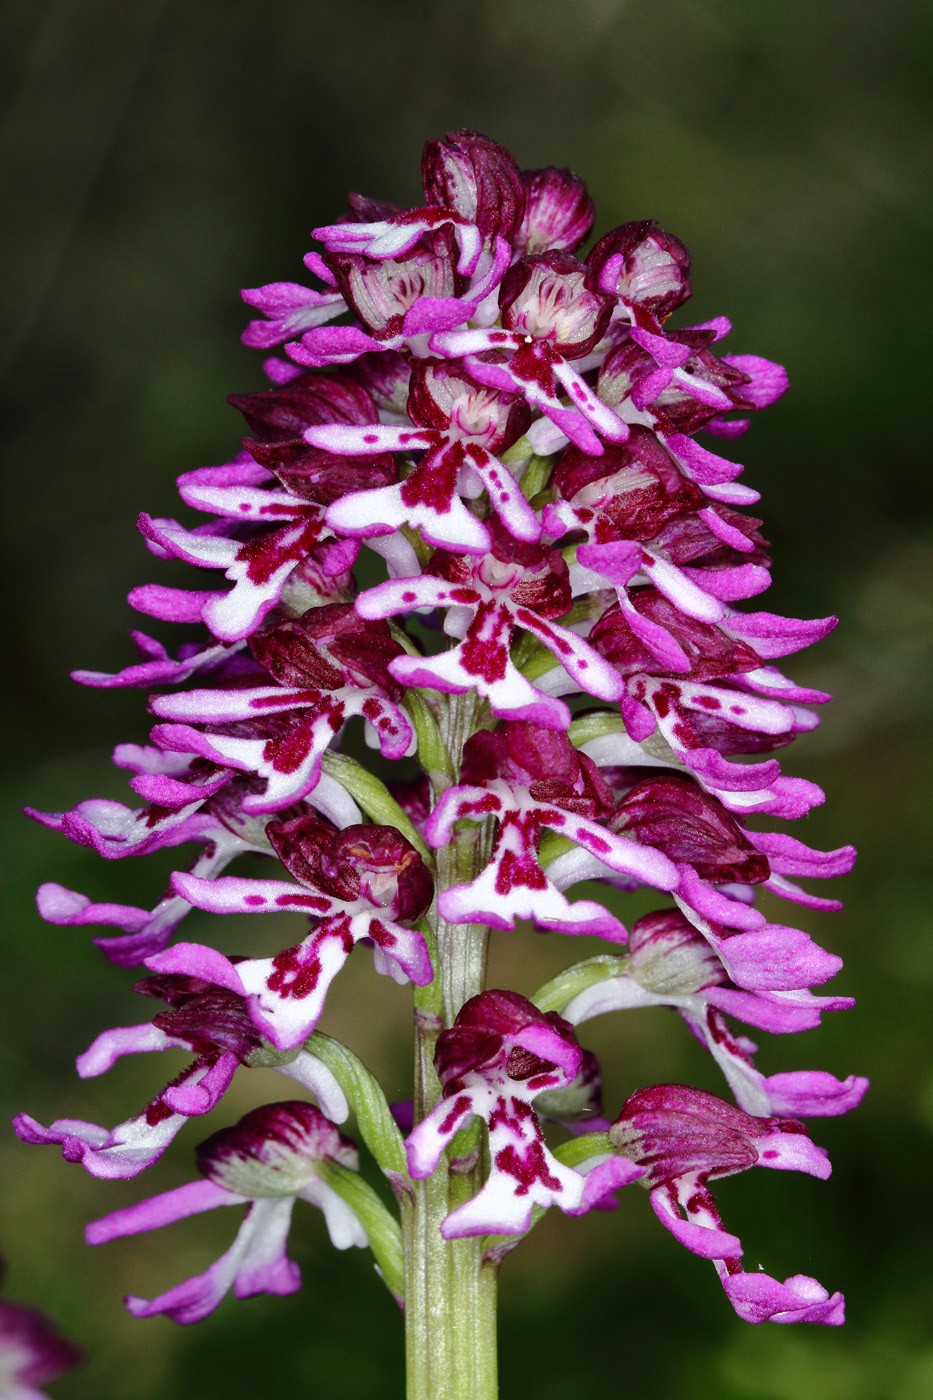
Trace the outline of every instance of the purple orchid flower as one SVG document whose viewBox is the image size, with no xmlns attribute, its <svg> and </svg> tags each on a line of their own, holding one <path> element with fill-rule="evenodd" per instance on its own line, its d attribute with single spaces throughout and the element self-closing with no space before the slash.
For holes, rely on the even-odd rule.
<svg viewBox="0 0 933 1400">
<path fill-rule="evenodd" d="M 614 833 L 597 819 L 613 812 L 613 796 L 590 762 L 576 753 L 566 736 L 529 723 L 510 723 L 493 735 L 477 734 L 464 749 L 462 775 L 479 779 L 481 786 L 464 783 L 444 792 L 424 826 L 428 843 L 439 848 L 451 840 L 455 822 L 495 817 L 498 829 L 490 861 L 471 884 L 451 886 L 439 896 L 439 912 L 452 922 L 484 922 L 494 927 L 513 929 L 517 920 L 530 918 L 543 928 L 602 937 L 618 943 L 626 940 L 625 926 L 603 906 L 589 900 L 568 901 L 562 892 L 560 884 L 540 867 L 538 851 L 541 832 L 546 827 L 570 839 L 605 865 L 631 879 L 669 890 L 676 887 L 679 875 L 670 860 Z"/>
<path fill-rule="evenodd" d="M 402 694 L 387 665 L 404 651 L 385 625 L 366 626 L 348 605 L 319 606 L 250 638 L 252 653 L 279 684 L 192 691 L 157 697 L 150 704 L 156 715 L 176 722 L 156 727 L 152 734 L 159 744 L 265 778 L 266 791 L 243 799 L 243 810 L 248 813 L 275 812 L 304 798 L 320 783 L 322 755 L 348 719 L 360 715 L 372 728 L 384 756 L 399 759 L 412 751 L 414 735 L 407 716 L 395 701 Z"/>
<path fill-rule="evenodd" d="M 485 489 L 502 525 L 516 540 L 537 543 L 542 527 L 512 476 L 494 453 L 509 447 L 531 423 L 529 407 L 514 394 L 498 394 L 476 383 L 457 362 L 418 361 L 413 368 L 407 411 L 417 431 L 404 427 L 354 428 L 328 425 L 307 429 L 306 438 L 313 447 L 352 454 L 423 450 L 426 454 L 402 482 L 348 495 L 331 505 L 326 521 L 338 535 L 371 538 L 390 533 L 404 523 L 421 530 L 428 543 L 483 554 L 490 548 L 490 533 L 459 499 L 463 495 L 476 497 Z"/>
<path fill-rule="evenodd" d="M 311 329 L 285 349 L 298 364 L 314 367 L 352 363 L 362 355 L 383 350 L 423 352 L 428 336 L 466 324 L 495 292 L 513 257 L 508 241 L 497 234 L 486 240 L 480 228 L 455 210 L 442 207 L 426 207 L 416 211 L 392 212 L 368 222 L 338 224 L 313 230 L 326 246 L 325 263 L 331 268 L 345 298 L 366 330 L 354 326 Z"/>
<path fill-rule="evenodd" d="M 572 581 L 575 594 L 609 583 L 616 589 L 619 606 L 642 642 L 666 667 L 686 668 L 674 632 L 642 616 L 632 605 L 632 589 L 650 582 L 684 617 L 717 624 L 726 616 L 725 602 L 756 595 L 769 585 L 768 560 L 758 528 L 762 522 L 742 515 L 731 504 L 745 504 L 750 498 L 729 480 L 741 469 L 709 453 L 701 459 L 683 449 L 679 438 L 661 442 L 644 427 L 634 426 L 627 444 L 613 444 L 599 457 L 571 448 L 560 457 L 552 479 L 556 501 L 543 509 L 545 531 L 556 540 L 569 532 L 585 531 L 589 541 L 578 546 Z"/>
<path fill-rule="evenodd" d="M 80 1162 L 91 1175 L 103 1178 L 129 1178 L 157 1161 L 189 1117 L 209 1113 L 223 1097 L 240 1065 L 273 1067 L 315 1094 L 326 1116 L 339 1124 L 350 1114 L 346 1099 L 331 1071 L 316 1057 L 304 1049 L 285 1059 L 271 1051 L 250 1019 L 244 998 L 199 978 L 170 975 L 142 979 L 135 990 L 167 1002 L 171 1009 L 142 1024 L 103 1032 L 77 1061 L 77 1070 L 82 1079 L 105 1073 L 122 1055 L 176 1049 L 196 1052 L 196 1059 L 161 1091 L 140 1114 L 110 1130 L 79 1120 L 59 1119 L 45 1129 L 27 1114 L 17 1115 L 12 1126 L 23 1141 L 39 1144 L 61 1144 L 65 1160 Z"/>
<path fill-rule="evenodd" d="M 214 1310 L 231 1288 L 240 1299 L 263 1292 L 284 1295 L 300 1288 L 300 1269 L 286 1256 L 285 1247 L 294 1202 L 301 1198 L 322 1210 L 332 1243 L 339 1249 L 367 1245 L 367 1234 L 352 1210 L 320 1176 L 319 1163 L 335 1162 L 356 1171 L 358 1164 L 357 1150 L 317 1108 L 303 1102 L 290 1101 L 257 1108 L 233 1126 L 216 1133 L 198 1148 L 198 1167 L 205 1178 L 102 1217 L 87 1227 L 87 1241 L 92 1245 L 154 1229 L 217 1207 L 249 1203 L 247 1213 L 231 1248 L 203 1274 L 178 1285 L 153 1300 L 127 1297 L 127 1307 L 136 1318 L 164 1313 L 179 1323 L 197 1322 Z"/>
<path fill-rule="evenodd" d="M 225 877 L 211 881 L 175 874 L 172 887 L 192 905 L 214 913 L 305 912 L 317 925 L 303 942 L 269 958 L 246 959 L 235 963 L 203 945 L 181 943 L 146 962 L 155 971 L 201 978 L 244 998 L 255 1026 L 280 1050 L 292 1050 L 308 1039 L 320 1018 L 329 986 L 357 941 L 371 940 L 377 971 L 424 986 L 433 979 L 433 969 L 422 935 L 402 924 L 417 921 L 431 903 L 434 881 L 417 851 L 394 827 L 359 826 L 337 831 L 306 815 L 287 822 L 270 822 L 265 829 L 284 865 L 300 883 Z"/>
<path fill-rule="evenodd" d="M 725 1290 L 737 1313 L 746 1321 L 813 1322 L 839 1326 L 845 1318 L 842 1294 L 829 1295 L 815 1280 L 799 1274 L 780 1283 L 765 1274 L 747 1275 L 741 1266 L 742 1247 L 738 1238 L 725 1232 L 707 1182 L 759 1165 L 782 1170 L 798 1170 L 825 1180 L 832 1170 L 824 1151 L 811 1142 L 798 1122 L 774 1117 L 754 1117 L 704 1091 L 677 1085 L 663 1085 L 633 1093 L 608 1133 L 613 1146 L 646 1171 L 641 1183 L 651 1192 L 652 1205 L 659 1220 L 689 1250 L 713 1261 Z"/>
<path fill-rule="evenodd" d="M 602 338 L 611 318 L 613 298 L 599 290 L 591 270 L 568 253 L 555 250 L 518 259 L 501 282 L 499 295 L 502 329 L 441 331 L 432 336 L 430 350 L 446 356 L 466 356 L 466 365 L 473 377 L 495 389 L 522 393 L 532 407 L 541 411 L 572 443 L 597 456 L 603 448 L 597 433 L 612 441 L 626 441 L 629 429 L 612 408 L 596 396 L 571 361 L 588 357 Z M 566 408 L 560 394 L 568 394 L 572 407 Z"/>
<path fill-rule="evenodd" d="M 358 614 L 367 619 L 385 618 L 410 608 L 448 607 L 447 627 L 463 640 L 452 650 L 428 657 L 403 656 L 390 663 L 389 672 L 403 684 L 428 687 L 457 695 L 473 690 L 487 698 L 493 713 L 507 718 L 532 720 L 553 729 L 566 729 L 571 718 L 567 706 L 528 683 L 508 654 L 516 627 L 524 629 L 555 655 L 561 667 L 585 692 L 605 700 L 617 699 L 623 688 L 619 675 L 577 634 L 551 620 L 565 613 L 571 604 L 566 565 L 557 551 L 530 544 L 522 545 L 492 525 L 492 551 L 481 561 L 436 550 L 425 573 L 417 578 L 397 579 L 368 590 L 355 601 Z"/>
<path fill-rule="evenodd" d="M 291 575 L 308 555 L 331 540 L 323 565 L 325 575 L 339 576 L 352 566 L 357 550 L 351 541 L 336 542 L 323 525 L 324 507 L 352 481 L 354 469 L 338 457 L 324 456 L 310 462 L 301 435 L 311 424 L 377 423 L 376 405 L 361 385 L 338 376 L 323 385 L 303 377 L 260 395 L 234 396 L 234 404 L 241 409 L 260 440 L 228 464 L 184 474 L 179 489 L 185 504 L 221 517 L 207 525 L 188 530 L 172 521 L 156 521 L 144 514 L 140 519 L 140 529 L 161 556 L 180 558 L 199 567 L 222 568 L 235 587 L 228 593 L 215 593 L 201 604 L 200 615 L 217 638 L 228 643 L 245 639 L 280 600 Z"/>
<path fill-rule="evenodd" d="M 674 332 L 636 326 L 601 364 L 597 388 L 601 399 L 627 421 L 644 422 L 661 433 L 693 434 L 701 428 L 717 436 L 738 437 L 748 430 L 749 419 L 728 420 L 722 416 L 734 410 L 749 412 L 768 406 L 784 394 L 788 381 L 783 367 L 756 356 L 734 355 L 718 358 L 708 348 L 732 328 L 725 317 L 711 322 Z"/>
<path fill-rule="evenodd" d="M 665 775 L 646 779 L 629 790 L 621 800 L 612 823 L 613 828 L 662 851 L 678 864 L 682 877 L 676 894 L 701 917 L 745 930 L 763 926 L 765 917 L 741 901 L 715 890 L 717 885 L 755 886 L 761 884 L 788 898 L 813 899 L 786 879 L 786 875 L 803 874 L 830 877 L 850 871 L 856 855 L 850 846 L 826 853 L 816 852 L 784 834 L 749 832 L 714 798 L 683 778 Z"/>
<path fill-rule="evenodd" d="M 140 530 L 147 538 L 160 546 L 167 554 L 199 567 L 223 569 L 226 577 L 234 583 L 234 589 L 210 601 L 202 611 L 202 616 L 215 635 L 225 641 L 237 641 L 247 637 L 279 601 L 286 582 L 300 560 L 321 541 L 325 528 L 319 507 L 294 501 L 294 521 L 275 531 L 262 533 L 242 541 L 233 533 L 227 535 L 200 529 L 188 530 L 173 521 L 157 521 L 146 515 L 140 516 Z M 353 563 L 354 552 L 348 543 L 339 559 L 338 570 Z"/>
<path fill-rule="evenodd" d="M 37 903 L 40 914 L 47 922 L 64 926 L 109 926 L 121 929 L 124 933 L 109 937 L 98 937 L 93 940 L 111 961 L 120 965 L 134 966 L 163 949 L 190 908 L 182 898 L 170 891 L 149 911 L 132 906 L 91 901 L 88 897 L 52 882 L 46 882 L 37 891 Z M 191 868 L 190 874 L 210 880 L 218 875 L 239 855 L 257 849 L 217 821 L 201 855 Z"/>
<path fill-rule="evenodd" d="M 487 1122 L 491 1171 L 480 1193 L 447 1216 L 440 1228 L 445 1239 L 488 1233 L 519 1235 L 530 1227 L 532 1206 L 558 1205 L 566 1213 L 582 1213 L 604 1194 L 601 1189 L 596 1197 L 583 1176 L 557 1161 L 545 1144 L 532 1102 L 538 1094 L 568 1088 L 579 1072 L 583 1054 L 567 1024 L 554 1013 L 543 1015 L 526 999 L 512 992 L 487 991 L 465 1003 L 452 1027 L 439 1036 L 435 1062 L 442 1086 L 442 1098 L 407 1138 L 409 1169 L 416 1181 L 432 1174 L 446 1146 L 477 1116 Z"/>
<path fill-rule="evenodd" d="M 84 1353 L 59 1333 L 50 1319 L 38 1310 L 5 1300 L 0 1300 L 0 1390 L 6 1400 L 48 1400 L 43 1391 L 38 1389 L 81 1362 Z M 4 1273 L 4 1263 L 0 1259 L 0 1274 Z"/>
<path fill-rule="evenodd" d="M 718 953 L 678 911 L 661 911 L 638 920 L 631 930 L 626 970 L 591 985 L 564 1006 L 561 1014 L 574 1026 L 611 1011 L 658 1005 L 675 1006 L 698 1041 L 708 1049 L 719 1066 L 743 1111 L 760 1116 L 788 1114 L 801 1117 L 839 1115 L 857 1106 L 869 1086 L 867 1079 L 851 1075 L 843 1082 L 822 1071 L 801 1071 L 765 1076 L 753 1066 L 754 1043 L 733 1033 L 718 1008 L 728 1010 L 744 1021 L 772 1032 L 787 1033 L 817 1026 L 822 1011 L 851 1007 L 851 998 L 815 997 L 806 986 L 806 962 L 799 959 L 802 986 L 792 991 L 783 986 L 788 974 L 775 971 L 771 978 L 779 986 L 743 991 L 736 987 Z"/>
</svg>

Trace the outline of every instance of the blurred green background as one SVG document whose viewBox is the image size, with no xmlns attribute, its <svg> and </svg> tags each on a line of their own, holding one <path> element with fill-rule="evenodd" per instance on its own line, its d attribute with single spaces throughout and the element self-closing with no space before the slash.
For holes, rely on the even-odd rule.
<svg viewBox="0 0 933 1400">
<path fill-rule="evenodd" d="M 146 736 L 140 696 L 71 687 L 70 668 L 116 669 L 129 659 L 127 589 L 173 572 L 149 559 L 133 526 L 138 510 L 172 514 L 174 474 L 228 457 L 241 431 L 224 395 L 263 386 L 258 356 L 241 348 L 238 287 L 300 277 L 310 227 L 341 213 L 346 189 L 414 204 L 422 142 L 455 127 L 477 127 L 509 146 L 522 166 L 570 165 L 588 179 L 601 229 L 652 215 L 693 249 L 695 298 L 681 323 L 727 312 L 736 325 L 727 349 L 760 353 L 788 365 L 793 391 L 740 444 L 776 550 L 772 610 L 841 616 L 839 631 L 789 672 L 839 693 L 820 730 L 789 753 L 789 769 L 822 782 L 830 802 L 795 833 L 819 846 L 856 841 L 862 860 L 844 886 L 845 913 L 803 919 L 848 964 L 837 985 L 860 1001 L 817 1031 L 761 1047 L 765 1071 L 802 1066 L 871 1074 L 874 1089 L 856 1115 L 812 1124 L 836 1164 L 829 1184 L 762 1172 L 724 1183 L 718 1192 L 729 1226 L 744 1234 L 749 1267 L 814 1274 L 849 1298 L 846 1329 L 748 1327 L 734 1319 L 711 1270 L 659 1229 L 640 1191 L 598 1220 L 548 1219 L 506 1264 L 501 1285 L 502 1396 L 586 1400 L 606 1393 L 699 1400 L 923 1400 L 933 1394 L 928 1182 L 933 1111 L 928 1005 L 931 992 L 929 738 L 933 580 L 933 494 L 922 402 L 929 376 L 931 5 L 900 0 L 419 0 L 6 0 L 2 21 L 3 354 L 6 646 L 3 907 L 7 919 L 2 1111 L 119 1122 L 165 1082 L 160 1064 L 123 1064 L 102 1081 L 78 1082 L 70 1063 L 100 1029 L 148 1014 L 83 932 L 45 927 L 33 909 L 33 888 L 47 877 L 99 897 L 151 904 L 171 864 L 100 861 L 20 818 L 21 803 L 58 810 L 90 795 L 126 796 L 107 759 L 111 743 Z M 52 1387 L 61 1398 L 238 1400 L 281 1387 L 322 1400 L 402 1396 L 400 1320 L 362 1255 L 331 1252 L 314 1211 L 297 1212 L 292 1248 L 306 1275 L 299 1295 L 227 1304 L 196 1329 L 127 1317 L 122 1292 L 151 1294 L 205 1267 L 233 1236 L 232 1212 L 93 1252 L 81 1243 L 85 1220 L 190 1178 L 194 1124 L 162 1165 L 134 1183 L 102 1184 L 48 1152 L 3 1137 L 0 1245 L 10 1264 L 6 1296 L 45 1307 L 89 1353 L 86 1366 Z M 643 1084 L 676 1078 L 717 1087 L 700 1051 L 672 1017 L 645 1013 L 586 1027 L 607 1060 L 611 1103 Z M 390 1095 L 406 1097 L 407 996 L 358 959 L 338 982 L 324 1025 L 384 1070 Z M 519 933 L 496 938 L 494 978 L 528 993 L 581 949 Z M 286 1089 L 261 1071 L 242 1076 L 211 1127 Z M 266 946 L 281 947 L 281 930 L 262 925 Z"/>
</svg>

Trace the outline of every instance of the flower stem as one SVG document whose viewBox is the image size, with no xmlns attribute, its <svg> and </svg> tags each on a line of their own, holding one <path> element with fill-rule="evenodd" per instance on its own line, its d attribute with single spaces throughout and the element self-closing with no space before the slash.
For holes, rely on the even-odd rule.
<svg viewBox="0 0 933 1400">
<path fill-rule="evenodd" d="M 458 1136 L 430 1179 L 412 1183 L 412 1194 L 403 1202 L 402 1222 L 405 1257 L 405 1303 L 408 1400 L 495 1400 L 497 1393 L 496 1316 L 497 1266 L 484 1262 L 481 1237 L 444 1241 L 439 1227 L 446 1216 L 480 1190 L 484 1173 L 481 1130 L 476 1123 Z M 436 1102 L 441 1091 L 432 1060 L 439 1031 L 450 1026 L 463 1003 L 484 989 L 488 930 L 480 925 L 451 925 L 436 915 L 437 964 L 435 982 L 415 995 L 415 1120 L 420 1122 Z M 437 891 L 471 881 L 489 858 L 491 832 L 482 827 L 470 827 L 437 853 Z M 440 726 L 445 749 L 457 771 L 463 743 L 476 730 L 481 701 L 474 694 L 449 698 Z"/>
<path fill-rule="evenodd" d="M 496 1314 L 497 1269 L 491 1264 L 482 1265 L 482 1240 L 478 1237 L 445 1242 L 440 1233 L 442 1219 L 478 1189 L 475 1169 L 461 1173 L 448 1170 L 448 1159 L 442 1159 L 441 1166 L 427 1181 L 416 1183 L 404 1224 L 406 1308 L 407 1400 L 494 1400 L 497 1395 Z"/>
</svg>

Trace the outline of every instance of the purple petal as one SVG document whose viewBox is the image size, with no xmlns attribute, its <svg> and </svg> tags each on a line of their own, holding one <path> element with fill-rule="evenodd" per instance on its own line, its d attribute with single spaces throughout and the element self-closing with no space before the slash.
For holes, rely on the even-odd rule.
<svg viewBox="0 0 933 1400">
<path fill-rule="evenodd" d="M 194 906 L 215 914 L 299 911 L 318 917 L 329 914 L 342 907 L 341 902 L 292 882 L 275 880 L 259 880 L 225 875 L 211 881 L 177 871 L 172 878 L 172 888 Z M 199 945 L 179 945 L 174 951 L 183 946 L 193 948 Z"/>
<path fill-rule="evenodd" d="M 704 448 L 693 439 L 683 434 L 667 434 L 663 439 L 664 443 L 679 460 L 692 480 L 703 486 L 718 485 L 733 481 L 743 470 L 741 465 L 727 460 Z"/>
<path fill-rule="evenodd" d="M 730 612 L 727 623 L 729 630 L 738 636 L 749 641 L 757 653 L 766 660 L 786 655 L 814 644 L 834 629 L 838 620 L 833 616 L 809 621 L 785 618 L 765 612 L 743 613 Z"/>
<path fill-rule="evenodd" d="M 711 593 L 709 587 L 711 571 L 694 570 L 693 574 L 701 574 L 704 587 L 700 587 L 700 580 L 693 581 L 690 571 L 678 568 L 663 556 L 647 547 L 643 547 L 642 567 L 645 574 L 658 590 L 684 614 L 704 622 L 715 623 L 720 621 L 726 613 L 721 603 Z"/>
<path fill-rule="evenodd" d="M 607 1195 L 644 1176 L 646 1171 L 624 1156 L 615 1155 L 588 1169 L 584 1163 L 578 1170 L 586 1174 L 584 1190 L 580 1204 L 576 1209 L 566 1212 L 572 1215 L 582 1215 L 594 1208 L 601 1208 Z M 580 1125 L 589 1128 L 590 1125 Z"/>
<path fill-rule="evenodd" d="M 849 1076 L 844 1082 L 823 1071 L 798 1071 L 773 1074 L 766 1081 L 773 1114 L 788 1114 L 794 1117 L 833 1116 L 848 1112 L 858 1106 L 869 1086 L 869 1082 L 865 1077 Z"/>
<path fill-rule="evenodd" d="M 680 864 L 681 878 L 676 894 L 678 902 L 685 911 L 694 910 L 703 918 L 733 928 L 748 930 L 764 925 L 764 917 L 759 911 L 741 903 L 718 891 L 696 874 L 690 865 Z"/>
<path fill-rule="evenodd" d="M 753 355 L 726 355 L 723 360 L 734 368 L 750 376 L 752 382 L 741 386 L 742 397 L 751 400 L 757 410 L 775 403 L 788 389 L 788 377 L 784 367 L 761 357 Z"/>
<path fill-rule="evenodd" d="M 244 344 L 253 348 L 270 348 L 307 330 L 334 318 L 346 310 L 346 304 L 340 292 L 319 293 L 294 283 L 283 282 L 241 291 L 243 300 L 261 311 L 267 320 L 255 320 L 249 323 L 241 337 Z"/>
<path fill-rule="evenodd" d="M 748 1273 L 744 1272 L 723 1276 L 723 1286 L 738 1316 L 745 1321 L 755 1324 L 770 1320 L 779 1323 L 808 1322 L 835 1326 L 842 1325 L 845 1319 L 843 1295 L 837 1291 L 831 1296 L 815 1279 L 801 1275 L 792 1276 L 782 1285 L 764 1273 Z"/>
<path fill-rule="evenodd" d="M 92 1176 L 102 1179 L 125 1179 L 133 1177 L 152 1164 L 159 1158 L 187 1120 L 183 1114 L 171 1113 L 157 1118 L 153 1124 L 144 1113 L 110 1130 L 82 1120 L 57 1119 L 46 1129 L 29 1115 L 20 1114 L 13 1121 L 14 1130 L 22 1140 L 34 1144 L 61 1144 L 64 1160 L 80 1163 Z"/>
<path fill-rule="evenodd" d="M 725 602 L 740 600 L 754 596 L 764 591 L 770 586 L 771 580 L 768 569 L 760 565 L 750 563 L 734 567 L 714 569 L 684 568 L 682 572 L 684 577 L 702 588 L 712 597 Z"/>
<path fill-rule="evenodd" d="M 144 927 L 151 917 L 150 912 L 133 907 L 109 903 L 94 903 L 88 897 L 49 881 L 39 887 L 36 897 L 37 906 L 41 917 L 48 922 L 63 926 L 106 925 L 119 927 L 128 932 L 136 932 Z"/>
<path fill-rule="evenodd" d="M 116 1239 L 160 1228 L 194 1214 L 202 1213 L 220 1206 L 242 1204 L 247 1198 L 239 1197 L 210 1181 L 199 1180 L 116 1211 L 89 1224 L 86 1228 L 87 1243 L 91 1245 L 106 1243 Z"/>
<path fill-rule="evenodd" d="M 844 846 L 828 852 L 815 851 L 794 838 L 781 833 L 757 832 L 750 834 L 754 844 L 768 856 L 772 869 L 781 874 L 793 876 L 813 876 L 821 878 L 830 878 L 850 873 L 857 854 L 852 846 Z"/>
<path fill-rule="evenodd" d="M 128 595 L 128 601 L 135 610 L 157 619 L 179 623 L 193 623 L 200 622 L 203 608 L 217 596 L 213 590 L 191 591 L 151 583 L 132 589 Z"/>
<path fill-rule="evenodd" d="M 191 1049 L 187 1043 L 165 1033 L 149 1021 L 138 1025 L 111 1029 L 99 1034 L 87 1050 L 77 1058 L 76 1069 L 81 1078 L 95 1077 L 108 1071 L 122 1055 L 160 1051 L 169 1048 Z"/>
<path fill-rule="evenodd" d="M 403 684 L 436 689 L 449 693 L 462 694 L 474 690 L 487 698 L 493 713 L 507 718 L 532 721 L 553 729 L 564 730 L 569 726 L 570 712 L 565 704 L 546 695 L 525 679 L 510 660 L 505 643 L 497 647 L 494 639 L 490 639 L 484 655 L 485 664 L 483 670 L 472 670 L 463 664 L 463 644 L 451 651 L 426 658 L 407 656 L 397 658 L 390 663 L 389 672 Z M 488 680 L 485 675 L 501 669 L 501 679 Z"/>
<path fill-rule="evenodd" d="M 713 1224 L 703 1225 L 682 1218 L 678 1209 L 677 1191 L 674 1186 L 667 1185 L 655 1188 L 651 1193 L 651 1204 L 660 1222 L 690 1251 L 705 1258 L 714 1259 L 739 1258 L 743 1252 L 741 1241 Z"/>
<path fill-rule="evenodd" d="M 492 507 L 513 538 L 526 542 L 537 543 L 542 533 L 541 525 L 514 478 L 506 467 L 489 452 L 482 448 L 468 447 L 467 456 L 470 464 L 480 478 L 488 493 Z"/>
<path fill-rule="evenodd" d="M 288 342 L 284 349 L 297 364 L 311 368 L 326 368 L 336 364 L 351 363 L 364 354 L 385 349 L 386 345 L 356 327 L 345 326 L 337 327 L 323 326 L 306 331 L 301 340 Z"/>
<path fill-rule="evenodd" d="M 596 652 L 594 648 L 575 633 L 553 621 L 547 621 L 524 607 L 515 610 L 516 621 L 544 644 L 567 673 L 584 692 L 606 701 L 618 700 L 625 691 L 625 683 L 616 668 Z"/>
<path fill-rule="evenodd" d="M 445 1148 L 462 1128 L 468 1126 L 475 1113 L 472 1098 L 465 1093 L 452 1099 L 441 1099 L 409 1136 L 406 1145 L 409 1171 L 414 1180 L 425 1179 L 433 1173 Z"/>
<path fill-rule="evenodd" d="M 296 1049 L 310 1037 L 320 1018 L 331 983 L 343 967 L 356 939 L 364 935 L 367 922 L 354 928 L 348 918 L 325 919 L 317 930 L 300 943 L 269 958 L 251 959 L 237 964 L 236 971 L 246 994 L 249 1013 L 256 1027 L 280 1050 Z"/>
<path fill-rule="evenodd" d="M 261 1292 L 283 1295 L 294 1292 L 300 1287 L 301 1277 L 298 1266 L 286 1258 L 285 1248 L 294 1198 L 256 1201 L 252 1203 L 231 1248 L 203 1274 L 190 1279 L 152 1300 L 130 1297 L 126 1300 L 129 1311 L 136 1317 L 149 1317 L 163 1312 L 182 1325 L 199 1321 L 215 1309 L 232 1286 L 236 1297 L 249 1297 Z M 231 1204 L 237 1201 L 237 1197 L 229 1197 Z"/>
<path fill-rule="evenodd" d="M 169 949 L 146 960 L 145 966 L 158 973 L 179 973 L 221 986 L 241 996 L 245 996 L 245 989 L 234 964 L 217 951 L 204 945 L 182 942 Z"/>
</svg>

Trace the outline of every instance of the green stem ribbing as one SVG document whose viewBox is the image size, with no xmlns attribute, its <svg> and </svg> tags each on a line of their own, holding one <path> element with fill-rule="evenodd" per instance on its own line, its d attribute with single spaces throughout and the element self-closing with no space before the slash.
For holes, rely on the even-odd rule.
<svg viewBox="0 0 933 1400">
<path fill-rule="evenodd" d="M 482 1134 L 477 1123 L 458 1136 L 430 1179 L 412 1183 L 411 1195 L 402 1204 L 402 1223 L 405 1258 L 405 1311 L 408 1400 L 497 1400 L 496 1312 L 497 1269 L 484 1262 L 481 1238 L 444 1241 L 439 1230 L 444 1218 L 480 1190 L 483 1182 Z M 441 1090 L 432 1061 L 439 1031 L 451 1025 L 462 1004 L 484 989 L 488 930 L 481 926 L 452 925 L 435 917 L 437 960 L 435 982 L 415 995 L 415 1119 L 420 1122 L 437 1101 Z M 473 826 L 437 853 L 437 891 L 471 881 L 490 858 L 490 832 Z M 439 728 L 446 753 L 457 766 L 464 741 L 475 731 L 479 714 L 479 699 L 471 694 L 449 698 Z"/>
</svg>

